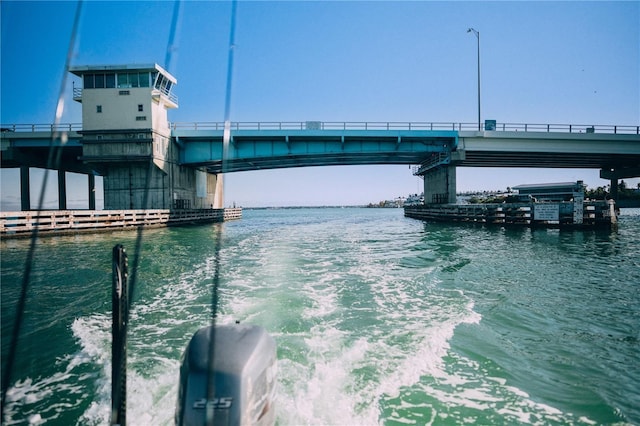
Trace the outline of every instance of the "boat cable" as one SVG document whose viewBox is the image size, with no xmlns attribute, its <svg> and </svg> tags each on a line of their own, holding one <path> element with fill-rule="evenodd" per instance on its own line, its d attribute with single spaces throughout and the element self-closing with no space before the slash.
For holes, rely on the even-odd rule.
<svg viewBox="0 0 640 426">
<path fill-rule="evenodd" d="M 144 226 L 138 226 L 134 248 L 130 278 L 126 276 L 128 272 L 126 254 L 124 249 L 120 244 L 113 247 L 112 258 L 113 267 L 112 278 L 115 292 L 120 288 L 121 294 L 125 295 L 124 299 L 120 301 L 126 306 L 119 306 L 114 295 L 112 298 L 112 332 L 113 336 L 112 345 L 112 381 L 111 410 L 110 421 L 112 425 L 126 425 L 126 367 L 127 361 L 126 356 L 127 336 L 132 303 L 135 297 L 135 290 L 137 282 L 139 265 L 142 250 L 143 234 Z M 174 5 L 164 65 L 166 70 L 170 70 L 172 59 L 176 50 L 175 42 L 180 12 L 180 0 L 176 0 Z M 150 161 L 146 170 L 145 187 L 143 194 L 142 208 L 146 210 L 149 206 L 149 194 L 150 184 L 154 162 Z"/>
<path fill-rule="evenodd" d="M 75 49 L 76 38 L 79 26 L 83 1 L 79 0 L 76 7 L 70 38 L 65 61 L 59 93 L 57 101 L 51 138 L 49 142 L 49 154 L 40 192 L 36 211 L 42 211 L 44 206 L 44 200 L 50 171 L 60 165 L 63 146 L 68 142 L 68 132 L 59 130 L 64 110 L 64 103 L 66 88 L 70 65 Z M 31 235 L 29 247 L 27 252 L 19 297 L 16 308 L 15 319 L 13 326 L 10 344 L 6 360 L 5 369 L 2 375 L 0 410 L 0 423 L 4 420 L 7 392 L 11 383 L 13 369 L 19 341 L 33 265 L 40 222 L 38 215 Z M 57 141 L 61 145 L 56 147 Z"/>
<path fill-rule="evenodd" d="M 207 367 L 208 371 L 206 385 L 207 402 L 215 402 L 215 332 L 218 312 L 220 271 L 222 242 L 222 235 L 223 225 L 221 222 L 217 227 L 214 255 L 214 271 L 211 301 L 211 327 L 209 327 L 209 350 Z M 232 80 L 233 74 L 235 43 L 235 34 L 237 7 L 237 0 L 233 0 L 231 5 L 230 28 L 225 96 L 223 141 L 221 165 L 221 172 L 217 178 L 222 179 L 222 185 L 217 185 L 217 190 L 222 191 L 221 196 L 218 197 L 221 201 L 224 194 L 224 173 L 226 169 L 231 138 L 231 123 L 230 119 L 231 107 Z M 207 425 L 213 425 L 215 404 L 206 403 L 206 407 L 205 420 Z"/>
</svg>

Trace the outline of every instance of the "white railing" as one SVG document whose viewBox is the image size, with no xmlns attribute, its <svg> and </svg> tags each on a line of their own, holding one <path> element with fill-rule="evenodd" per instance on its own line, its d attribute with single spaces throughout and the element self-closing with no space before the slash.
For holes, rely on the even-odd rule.
<svg viewBox="0 0 640 426">
<path fill-rule="evenodd" d="M 332 122 L 307 121 L 305 122 L 231 122 L 231 130 L 310 130 L 415 130 L 464 131 L 477 131 L 478 123 L 448 122 Z M 495 131 L 544 132 L 579 133 L 634 134 L 640 134 L 640 125 L 602 125 L 580 124 L 551 124 L 529 123 L 495 123 Z M 0 125 L 0 132 L 77 131 L 82 130 L 82 123 L 69 123 L 60 125 L 46 124 L 16 124 Z M 213 130 L 222 131 L 224 127 L 224 122 L 174 122 L 169 124 L 172 130 Z"/>
<path fill-rule="evenodd" d="M 37 211 L 0 212 L 0 237 L 10 237 L 27 236 L 37 229 L 40 234 L 59 234 L 72 232 L 95 232 L 109 230 L 143 227 L 155 227 L 197 222 L 213 222 L 240 219 L 242 215 L 242 208 L 226 208 L 224 209 L 207 209 L 170 211 L 166 209 L 130 210 L 59 210 Z"/>
<path fill-rule="evenodd" d="M 53 124 L 7 124 L 9 125 L 1 124 L 0 127 L 0 133 L 13 132 L 44 132 L 67 131 L 82 131 L 82 123 L 66 123 L 57 125 Z"/>
</svg>

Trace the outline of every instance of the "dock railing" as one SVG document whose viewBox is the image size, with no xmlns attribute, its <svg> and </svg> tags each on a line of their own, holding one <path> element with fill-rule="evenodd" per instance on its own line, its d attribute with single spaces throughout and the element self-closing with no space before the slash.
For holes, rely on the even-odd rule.
<svg viewBox="0 0 640 426">
<path fill-rule="evenodd" d="M 509 203 L 448 204 L 431 204 L 406 206 L 404 212 L 406 217 L 430 221 L 478 223 L 489 224 L 527 226 L 566 227 L 577 226 L 583 227 L 612 226 L 616 221 L 615 210 L 613 201 L 587 201 L 579 204 L 582 219 L 577 222 L 574 210 L 576 206 L 574 202 L 557 202 L 537 203 L 531 202 Z M 555 215 L 545 215 L 549 210 L 538 212 L 543 207 L 550 208 Z"/>
<path fill-rule="evenodd" d="M 164 209 L 130 210 L 54 210 L 7 212 L 0 212 L 0 234 L 1 238 L 28 236 L 35 230 L 44 235 L 83 232 L 95 232 L 144 227 L 157 227 L 209 222 L 219 222 L 242 218 L 242 208 L 227 208 L 225 209 L 216 209 L 172 210 Z"/>
</svg>

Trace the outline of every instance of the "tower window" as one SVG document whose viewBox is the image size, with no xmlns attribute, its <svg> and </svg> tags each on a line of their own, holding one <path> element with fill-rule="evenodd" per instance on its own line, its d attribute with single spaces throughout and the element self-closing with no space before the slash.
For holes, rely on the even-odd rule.
<svg viewBox="0 0 640 426">
<path fill-rule="evenodd" d="M 138 112 L 143 112 L 144 108 L 143 110 L 143 104 L 138 104 Z"/>
<path fill-rule="evenodd" d="M 114 88 L 116 87 L 115 80 L 115 73 L 109 73 L 105 74 L 105 87 L 108 88 Z"/>
<path fill-rule="evenodd" d="M 102 113 L 102 105 L 97 105 L 96 108 L 96 112 L 98 113 Z"/>
<path fill-rule="evenodd" d="M 95 88 L 105 88 L 105 75 L 103 74 L 95 74 Z"/>
<path fill-rule="evenodd" d="M 114 88 L 116 85 L 116 77 L 115 73 L 106 73 L 97 74 L 89 73 L 84 75 L 83 80 L 85 89 L 104 88 Z"/>
</svg>

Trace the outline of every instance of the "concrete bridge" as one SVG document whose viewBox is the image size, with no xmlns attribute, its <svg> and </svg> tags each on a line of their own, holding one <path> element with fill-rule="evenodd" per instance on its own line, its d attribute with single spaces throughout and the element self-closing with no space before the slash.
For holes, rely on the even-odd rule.
<svg viewBox="0 0 640 426">
<path fill-rule="evenodd" d="M 533 125 L 500 123 L 486 131 L 471 130 L 476 124 L 450 123 L 360 123 L 292 122 L 257 123 L 233 123 L 228 157 L 222 162 L 224 123 L 174 123 L 170 125 L 172 142 L 178 149 L 179 165 L 213 174 L 295 167 L 338 165 L 390 164 L 415 165 L 414 173 L 425 177 L 425 200 L 432 203 L 455 202 L 455 167 L 533 167 L 556 168 L 592 168 L 601 170 L 601 177 L 611 180 L 614 190 L 618 179 L 640 176 L 640 126 Z M 54 129 L 38 125 L 9 125 L 2 132 L 2 167 L 47 167 L 48 152 L 54 133 L 65 134 L 66 142 L 54 137 L 54 146 L 61 151 L 61 170 L 102 174 L 100 164 L 84 154 L 80 125 L 64 125 Z M 132 155 L 120 158 L 123 162 L 150 160 L 152 155 Z"/>
<path fill-rule="evenodd" d="M 0 125 L 1 167 L 21 167 L 22 210 L 29 210 L 29 166 L 58 170 L 58 182 L 60 209 L 66 208 L 65 171 L 88 174 L 90 208 L 95 205 L 93 182 L 95 174 L 104 176 L 105 209 L 142 209 L 221 208 L 223 204 L 222 175 L 230 172 L 291 167 L 374 164 L 407 164 L 415 166 L 414 173 L 424 178 L 425 203 L 454 203 L 456 194 L 456 166 L 590 168 L 600 169 L 602 177 L 611 180 L 614 192 L 619 178 L 640 176 L 640 126 L 610 126 L 498 123 L 487 119 L 484 131 L 478 131 L 478 123 L 387 122 L 383 123 L 323 122 L 232 123 L 230 142 L 223 162 L 223 123 L 170 123 L 167 111 L 178 107 L 178 98 L 172 91 L 178 80 L 157 64 L 138 65 L 76 66 L 69 71 L 81 80 L 80 86 L 74 86 L 73 99 L 82 104 L 82 124 L 55 125 Z"/>
</svg>

